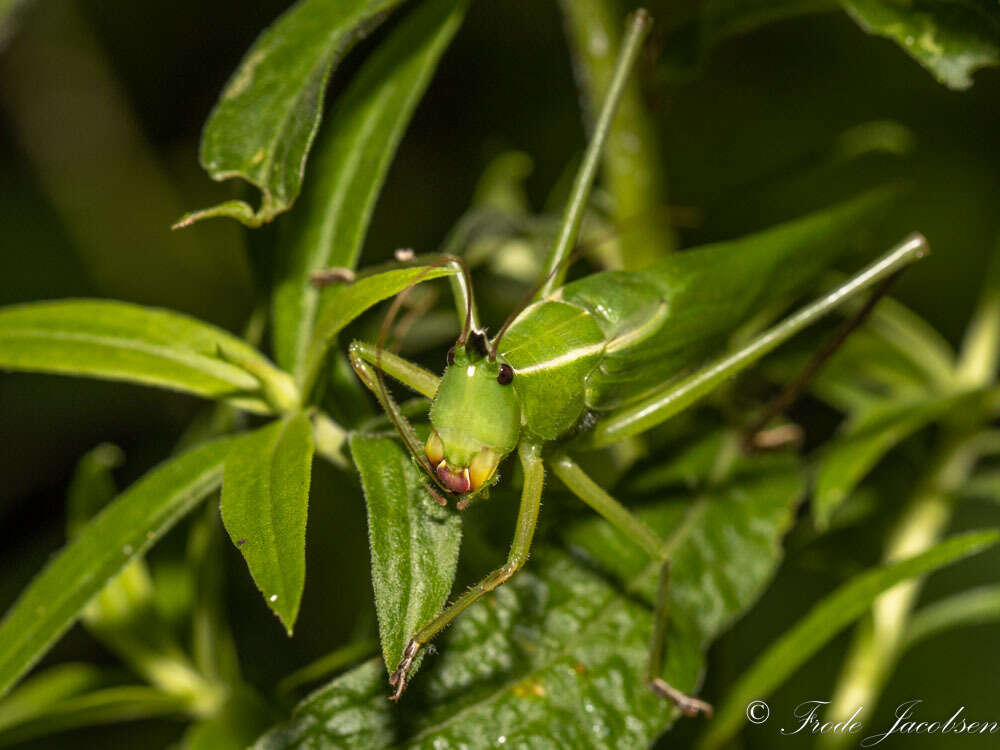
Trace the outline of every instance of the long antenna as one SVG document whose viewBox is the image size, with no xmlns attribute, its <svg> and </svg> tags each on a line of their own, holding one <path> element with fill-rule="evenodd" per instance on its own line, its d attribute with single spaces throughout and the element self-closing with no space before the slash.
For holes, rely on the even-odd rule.
<svg viewBox="0 0 1000 750">
<path fill-rule="evenodd" d="M 573 187 L 563 217 L 559 233 L 546 262 L 545 281 L 536 293 L 537 298 L 545 297 L 554 289 L 561 285 L 565 274 L 565 260 L 575 245 L 587 202 L 613 118 L 628 77 L 651 27 L 651 18 L 645 10 L 639 8 L 629 18 L 621 51 L 618 57 L 612 79 L 595 126 L 594 132 L 574 181 Z"/>
</svg>

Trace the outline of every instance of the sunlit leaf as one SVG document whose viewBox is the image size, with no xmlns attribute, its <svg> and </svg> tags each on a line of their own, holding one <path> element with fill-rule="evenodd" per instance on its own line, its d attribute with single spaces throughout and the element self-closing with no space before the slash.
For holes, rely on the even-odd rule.
<svg viewBox="0 0 1000 750">
<path fill-rule="evenodd" d="M 74 622 L 90 599 L 132 560 L 140 556 L 200 501 L 221 484 L 223 460 L 236 439 L 227 438 L 204 444 L 160 465 L 110 504 L 36 576 L 0 622 L 0 695 L 4 694 L 48 649 L 57 638 Z"/>
<path fill-rule="evenodd" d="M 84 300 L 64 300 L 17 305 L 0 309 L 0 369 L 75 375 L 129 381 L 183 391 L 208 398 L 227 399 L 242 408 L 265 413 L 273 409 L 262 399 L 260 373 L 277 381 L 287 378 L 254 349 L 238 338 L 221 329 L 175 312 L 112 301 Z M 253 375 L 245 366 L 253 367 L 257 372 Z M 231 364 L 236 359 L 247 366 Z"/>
<path fill-rule="evenodd" d="M 512 581 L 459 617 L 438 643 L 440 654 L 425 661 L 425 668 L 396 708 L 387 700 L 384 668 L 376 659 L 333 681 L 301 704 L 292 719 L 261 738 L 257 750 L 315 746 L 360 748 L 465 746 L 560 747 L 648 746 L 671 722 L 675 713 L 645 685 L 644 675 L 652 618 L 646 598 L 656 579 L 656 567 L 598 519 L 570 531 L 570 539 L 585 546 L 589 560 L 583 561 L 551 547 L 540 550 Z M 667 648 L 666 677 L 680 689 L 694 689 L 702 666 L 701 649 L 758 597 L 781 559 L 780 538 L 789 526 L 803 486 L 796 471 L 766 472 L 747 484 L 724 489 L 694 502 L 664 503 L 643 516 L 671 545 L 675 563 L 671 594 L 673 617 Z M 609 581 L 608 572 L 629 582 L 625 589 Z M 605 563 L 612 566 L 607 573 L 594 570 Z"/>
<path fill-rule="evenodd" d="M 746 706 L 752 700 L 766 698 L 805 662 L 840 631 L 867 611 L 879 594 L 904 580 L 927 573 L 986 549 L 1000 541 L 1000 533 L 990 530 L 954 536 L 918 555 L 890 564 L 871 569 L 844 584 L 822 600 L 759 657 L 730 690 L 699 747 L 703 750 L 710 750 L 724 746 L 739 730 L 744 723 Z"/>
<path fill-rule="evenodd" d="M 297 616 L 305 581 L 305 538 L 313 446 L 311 423 L 304 413 L 299 412 L 265 426 L 242 438 L 226 458 L 221 504 L 223 522 L 230 537 L 244 557 L 254 580 L 269 606 L 279 618 L 290 636 Z"/>
<path fill-rule="evenodd" d="M 446 601 L 454 579 L 461 537 L 461 521 L 455 508 L 441 507 L 431 496 L 410 457 L 396 440 L 355 435 L 351 440 L 351 451 L 361 476 L 367 506 L 372 575 L 384 661 L 390 673 L 400 660 L 408 640 L 419 627 L 440 611 Z"/>
<path fill-rule="evenodd" d="M 442 55 L 461 22 L 467 2 L 453 0 L 432 0 L 415 9 L 374 52 L 337 101 L 321 132 L 309 179 L 296 208 L 284 221 L 279 246 L 280 274 L 273 300 L 273 333 L 276 362 L 293 373 L 302 361 L 311 334 L 320 293 L 309 284 L 309 273 L 328 266 L 355 268 L 373 210 L 394 153 Z"/>
<path fill-rule="evenodd" d="M 272 220 L 276 215 L 288 209 L 300 191 L 306 159 L 320 121 L 326 85 L 331 72 L 358 39 L 377 25 L 400 0 L 300 0 L 258 38 L 227 84 L 203 131 L 200 157 L 202 165 L 216 181 L 238 176 L 262 190 L 262 203 L 256 212 L 248 203 L 234 200 L 184 216 L 177 224 L 183 227 L 203 218 L 226 215 L 253 227 Z"/>
</svg>

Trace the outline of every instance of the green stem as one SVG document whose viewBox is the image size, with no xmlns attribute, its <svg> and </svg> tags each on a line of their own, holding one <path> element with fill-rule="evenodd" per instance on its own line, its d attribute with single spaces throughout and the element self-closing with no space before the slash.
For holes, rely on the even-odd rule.
<svg viewBox="0 0 1000 750">
<path fill-rule="evenodd" d="M 603 159 L 605 175 L 614 203 L 615 220 L 620 236 L 618 265 L 628 271 L 648 266 L 676 248 L 676 236 L 669 222 L 666 207 L 666 181 L 661 169 L 662 161 L 654 127 L 648 115 L 638 83 L 633 77 L 626 82 L 611 126 Z M 589 123 L 594 122 L 598 104 L 610 89 L 615 69 L 614 62 L 621 45 L 616 3 L 612 0 L 561 0 L 578 83 L 587 106 Z"/>
<path fill-rule="evenodd" d="M 644 10 L 638 10 L 630 16 L 621 53 L 618 57 L 610 85 L 581 165 L 577 173 L 556 241 L 547 259 L 545 273 L 547 280 L 536 295 L 537 298 L 545 297 L 562 284 L 566 270 L 564 262 L 575 245 L 589 195 L 616 108 L 630 73 L 650 27 L 650 18 Z"/>
</svg>

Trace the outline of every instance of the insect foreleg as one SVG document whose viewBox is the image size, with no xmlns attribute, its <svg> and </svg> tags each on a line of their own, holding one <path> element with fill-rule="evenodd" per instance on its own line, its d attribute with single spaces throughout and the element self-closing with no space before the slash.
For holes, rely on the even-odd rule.
<svg viewBox="0 0 1000 750">
<path fill-rule="evenodd" d="M 395 689 L 393 699 L 398 699 L 407 685 L 408 676 L 416 657 L 422 648 L 470 605 L 511 578 L 527 562 L 538 518 L 544 481 L 544 466 L 539 445 L 523 441 L 517 447 L 524 474 L 524 481 L 515 532 L 506 563 L 466 591 L 415 633 L 404 651 L 403 657 L 390 678 L 390 683 Z"/>
<path fill-rule="evenodd" d="M 375 346 L 355 339 L 349 347 L 349 355 L 352 366 L 362 380 L 374 392 L 378 392 L 373 367 L 379 367 L 385 373 L 427 398 L 433 398 L 438 388 L 439 377 L 404 358 L 384 350 L 379 353 Z"/>
<path fill-rule="evenodd" d="M 601 420 L 594 429 L 583 437 L 582 442 L 589 447 L 600 447 L 648 430 L 683 410 L 803 330 L 863 291 L 875 286 L 911 263 L 925 256 L 928 252 L 926 241 L 920 234 L 913 234 L 872 264 L 827 294 L 789 316 L 736 351 L 710 362 L 679 381 L 670 383 L 638 402 L 610 413 Z"/>
<path fill-rule="evenodd" d="M 660 563 L 660 576 L 654 611 L 654 620 L 647 666 L 647 682 L 652 689 L 675 704 L 689 717 L 701 713 L 711 716 L 712 708 L 710 704 L 688 695 L 673 687 L 662 678 L 669 608 L 669 579 L 670 573 L 669 550 L 666 544 L 640 520 L 585 473 L 580 466 L 564 453 L 550 461 L 553 472 L 575 495 L 647 553 L 653 561 Z"/>
</svg>

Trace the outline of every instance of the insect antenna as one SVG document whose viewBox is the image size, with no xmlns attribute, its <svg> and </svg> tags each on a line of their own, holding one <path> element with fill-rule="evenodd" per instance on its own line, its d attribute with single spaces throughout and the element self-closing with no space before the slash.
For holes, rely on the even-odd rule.
<svg viewBox="0 0 1000 750">
<path fill-rule="evenodd" d="M 490 343 L 490 360 L 495 360 L 500 342 L 513 322 L 532 302 L 534 298 L 549 280 L 564 268 L 569 266 L 579 258 L 585 249 L 581 247 L 567 257 L 547 274 L 536 282 L 507 318 L 497 334 Z"/>
</svg>

